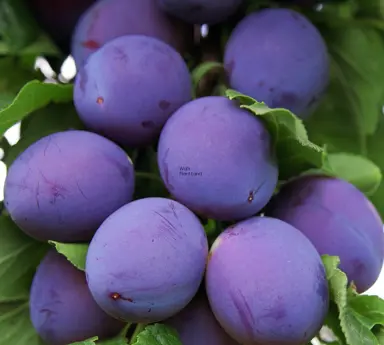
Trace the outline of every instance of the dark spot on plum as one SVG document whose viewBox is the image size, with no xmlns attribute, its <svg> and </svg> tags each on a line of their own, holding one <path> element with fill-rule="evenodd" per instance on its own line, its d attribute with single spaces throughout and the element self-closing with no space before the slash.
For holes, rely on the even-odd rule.
<svg viewBox="0 0 384 345">
<path fill-rule="evenodd" d="M 316 290 L 317 295 L 321 298 L 324 303 L 328 301 L 329 295 L 328 285 L 326 280 L 326 276 L 324 266 L 321 264 L 319 264 L 317 269 L 316 276 L 317 283 Z"/>
<path fill-rule="evenodd" d="M 259 81 L 258 84 L 258 86 L 263 87 L 265 84 L 265 82 L 263 81 Z"/>
<path fill-rule="evenodd" d="M 226 64 L 225 68 L 227 72 L 227 73 L 230 77 L 234 69 L 235 65 L 235 64 L 234 60 L 232 60 L 227 64 Z"/>
<path fill-rule="evenodd" d="M 119 293 L 111 293 L 110 296 L 113 300 L 117 300 L 121 298 L 119 297 L 121 297 Z"/>
<path fill-rule="evenodd" d="M 149 314 L 152 310 L 150 307 L 148 310 L 148 312 Z"/>
<path fill-rule="evenodd" d="M 189 11 L 193 13 L 197 13 L 203 10 L 204 8 L 204 6 L 200 5 L 193 5 L 189 7 Z"/>
<path fill-rule="evenodd" d="M 168 109 L 170 107 L 171 103 L 165 100 L 161 100 L 158 104 L 160 109 L 164 111 Z"/>
<path fill-rule="evenodd" d="M 254 192 L 252 191 L 250 191 L 248 197 L 247 201 L 250 205 L 253 201 L 254 199 Z"/>
<path fill-rule="evenodd" d="M 124 62 L 122 63 L 127 63 L 128 61 L 128 57 L 124 50 L 117 46 L 116 47 L 115 45 L 114 50 L 115 59 Z"/>
<path fill-rule="evenodd" d="M 291 15 L 294 20 L 299 21 L 300 21 L 300 18 L 298 14 L 294 13 L 291 14 Z"/>
<path fill-rule="evenodd" d="M 272 88 L 269 88 L 269 92 L 274 92 L 275 88 L 274 87 L 270 87 Z"/>
<path fill-rule="evenodd" d="M 88 79 L 88 75 L 85 69 L 81 69 L 83 70 L 80 73 L 80 81 L 79 83 L 81 91 L 85 92 L 85 87 L 87 83 Z"/>
<path fill-rule="evenodd" d="M 278 321 L 286 317 L 287 313 L 283 303 L 282 298 L 281 296 L 278 296 L 273 305 L 268 309 L 266 313 L 262 315 L 262 318 L 271 318 Z"/>
<path fill-rule="evenodd" d="M 318 99 L 315 95 L 314 98 L 313 96 L 308 104 L 308 107 L 310 107 L 314 105 L 318 100 Z"/>
<path fill-rule="evenodd" d="M 278 105 L 280 107 L 290 108 L 297 103 L 298 99 L 299 99 L 296 94 L 289 92 L 283 92 L 280 96 L 279 98 Z"/>
<path fill-rule="evenodd" d="M 89 49 L 95 50 L 100 48 L 102 46 L 99 43 L 94 40 L 89 40 L 82 42 L 81 45 L 86 48 Z"/>
<path fill-rule="evenodd" d="M 358 259 L 354 259 L 352 262 L 353 271 L 353 275 L 357 276 L 361 276 L 365 269 L 365 266 L 363 262 Z"/>
<path fill-rule="evenodd" d="M 306 29 L 308 27 L 304 24 L 302 24 L 301 27 L 302 29 Z"/>
<path fill-rule="evenodd" d="M 141 124 L 143 128 L 150 129 L 152 129 L 156 127 L 155 123 L 152 121 L 143 121 Z"/>
<path fill-rule="evenodd" d="M 110 294 L 110 298 L 111 298 L 116 301 L 120 299 L 123 300 L 127 301 L 132 303 L 133 301 L 134 300 L 130 298 L 126 298 L 119 294 L 120 293 L 115 292 Z"/>
<path fill-rule="evenodd" d="M 100 105 L 104 103 L 104 98 L 100 96 L 99 96 L 96 101 L 98 105 L 99 104 Z"/>
<path fill-rule="evenodd" d="M 152 243 L 156 242 L 154 241 L 156 240 L 152 239 Z"/>
</svg>

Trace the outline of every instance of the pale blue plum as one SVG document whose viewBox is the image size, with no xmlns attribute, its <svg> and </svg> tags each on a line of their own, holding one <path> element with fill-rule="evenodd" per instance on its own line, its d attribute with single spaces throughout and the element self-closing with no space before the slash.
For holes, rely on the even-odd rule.
<svg viewBox="0 0 384 345">
<path fill-rule="evenodd" d="M 134 169 L 131 160 L 123 150 L 114 143 L 103 137 L 87 131 L 69 130 L 44 137 L 31 145 L 13 162 L 9 169 L 5 183 L 5 205 L 14 222 L 28 235 L 42 241 L 51 240 L 62 242 L 68 242 L 89 241 L 103 221 L 112 213 L 125 204 L 132 200 L 135 181 Z"/>
<path fill-rule="evenodd" d="M 343 180 L 319 175 L 298 178 L 285 185 L 267 208 L 267 214 L 292 224 L 310 239 L 321 255 L 339 256 L 340 260 L 340 267 L 347 275 L 350 281 L 354 282 L 359 292 L 365 292 L 376 282 L 382 269 L 384 257 L 384 240 L 383 223 L 376 209 L 364 194 L 351 184 Z"/>
<path fill-rule="evenodd" d="M 157 38 L 169 44 L 179 51 L 183 51 L 189 43 L 190 37 L 189 32 L 192 32 L 186 24 L 180 22 L 169 16 L 161 10 L 155 0 L 99 0 L 84 13 L 78 22 L 72 38 L 72 54 L 79 69 L 81 68 L 89 56 L 110 41 L 121 36 L 128 35 L 144 35 Z"/>
<path fill-rule="evenodd" d="M 271 198 L 277 183 L 278 173 L 271 144 L 270 136 L 260 119 L 238 106 L 236 102 L 223 97 L 215 96 L 209 96 L 194 100 L 181 107 L 167 122 L 161 134 L 158 149 L 158 163 L 163 181 L 171 194 L 179 201 L 195 212 L 205 217 L 220 220 L 231 220 L 247 218 L 259 212 Z"/>
<path fill-rule="evenodd" d="M 196 216 L 184 206 L 170 199 L 158 198 L 138 199 L 121 208 L 109 217 L 101 226 L 96 233 L 90 245 L 86 260 L 86 269 L 88 284 L 94 298 L 101 308 L 111 315 L 127 322 L 144 323 L 158 322 L 173 316 L 188 304 L 196 293 L 203 279 L 208 252 L 208 244 L 204 229 Z"/>
<path fill-rule="evenodd" d="M 326 45 L 317 28 L 303 15 L 290 9 L 264 9 L 246 16 L 234 29 L 226 45 L 224 60 L 231 87 L 261 102 L 265 102 L 269 107 L 278 108 L 287 108 L 300 117 L 305 117 L 309 115 L 318 103 L 328 84 L 329 76 L 329 59 Z"/>
<path fill-rule="evenodd" d="M 329 296 L 325 270 L 320 256 L 309 240 L 298 230 L 281 220 L 265 217 L 253 217 L 229 228 L 219 235 L 211 248 L 206 276 L 206 288 L 211 308 L 222 327 L 241 344 L 258 345 L 291 345 L 306 344 L 315 336 L 322 326 L 328 310 Z"/>
<path fill-rule="evenodd" d="M 154 142 L 158 137 L 162 128 L 167 120 L 175 110 L 192 99 L 192 83 L 188 68 L 181 56 L 170 46 L 156 38 L 139 35 L 128 35 L 116 39 L 108 43 L 90 57 L 78 76 L 75 83 L 74 102 L 79 115 L 88 128 L 105 136 L 123 145 L 134 147 L 146 146 Z"/>
<path fill-rule="evenodd" d="M 36 272 L 31 288 L 30 303 L 30 314 L 32 323 L 36 331 L 45 342 L 50 345 L 66 345 L 74 342 L 81 341 L 97 336 L 101 339 L 112 337 L 118 333 L 123 327 L 124 323 L 111 317 L 101 310 L 93 299 L 88 288 L 86 280 L 85 273 L 76 268 L 63 256 L 51 249 L 42 261 Z"/>
</svg>

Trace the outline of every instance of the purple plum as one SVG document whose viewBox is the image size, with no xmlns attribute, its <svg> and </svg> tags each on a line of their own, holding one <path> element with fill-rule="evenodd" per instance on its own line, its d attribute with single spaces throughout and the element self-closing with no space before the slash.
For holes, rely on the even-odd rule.
<svg viewBox="0 0 384 345">
<path fill-rule="evenodd" d="M 224 61 L 229 78 L 231 87 L 273 108 L 287 108 L 300 117 L 305 117 L 309 115 L 318 103 L 328 84 L 329 76 L 329 60 L 326 44 L 315 26 L 304 16 L 292 10 L 279 8 L 281 9 L 267 9 L 250 14 L 241 21 L 233 31 L 226 45 Z"/>
<path fill-rule="evenodd" d="M 258 345 L 290 345 L 307 344 L 321 328 L 328 310 L 329 296 L 325 270 L 320 257 L 315 248 L 305 236 L 292 226 L 280 220 L 266 217 L 253 217 L 229 228 L 219 235 L 211 248 L 206 276 L 206 288 L 211 308 L 222 327 L 241 344 Z"/>
<path fill-rule="evenodd" d="M 46 343 L 50 345 L 65 345 L 97 336 L 101 339 L 108 338 L 114 336 L 124 327 L 124 323 L 111 317 L 101 310 L 93 299 L 87 286 L 85 274 L 73 266 L 65 257 L 51 249 L 42 261 L 36 273 L 31 287 L 30 304 L 30 314 L 32 323 L 37 332 Z"/>
<path fill-rule="evenodd" d="M 88 9 L 79 20 L 73 35 L 72 42 L 72 54 L 78 67 L 81 68 L 89 56 L 96 51 L 106 43 L 121 36 L 128 35 L 144 35 L 157 38 L 169 44 L 182 53 L 189 44 L 190 38 L 189 32 L 191 31 L 188 25 L 168 16 L 160 9 L 155 0 L 100 0 Z"/>
<path fill-rule="evenodd" d="M 310 239 L 321 255 L 340 256 L 340 267 L 347 275 L 350 281 L 354 282 L 359 292 L 365 292 L 376 282 L 382 269 L 384 257 L 384 240 L 383 223 L 378 213 L 366 196 L 350 183 L 340 179 L 317 175 L 301 177 L 293 180 L 285 185 L 267 208 L 267 214 L 280 219 L 294 226 Z"/>
<path fill-rule="evenodd" d="M 205 293 L 198 293 L 198 295 L 179 313 L 164 322 L 166 324 L 172 327 L 176 330 L 183 345 L 200 345 L 204 344 L 211 345 L 239 345 L 236 341 L 231 338 L 222 328 L 218 323 L 211 310 Z"/>
<path fill-rule="evenodd" d="M 161 198 L 146 198 L 134 201 L 121 208 L 106 219 L 96 233 L 90 245 L 86 260 L 86 272 L 89 287 L 94 298 L 101 308 L 111 315 L 124 321 L 138 323 L 148 323 L 161 321 L 171 317 L 177 313 L 189 303 L 198 290 L 203 278 L 208 252 L 208 244 L 204 229 L 196 216 L 184 206 L 172 200 Z"/>
<path fill-rule="evenodd" d="M 135 179 L 132 163 L 126 153 L 114 143 L 103 137 L 86 131 L 71 130 L 53 134 L 45 137 L 32 144 L 13 162 L 9 169 L 5 184 L 5 205 L 14 222 L 28 235 L 42 241 L 51 240 L 62 242 L 68 242 L 89 241 L 103 221 L 112 213 L 125 204 L 131 201 L 134 189 Z"/>
<path fill-rule="evenodd" d="M 75 105 L 80 117 L 89 129 L 100 133 L 121 144 L 133 147 L 145 146 L 155 141 L 158 137 L 163 126 L 171 114 L 181 106 L 192 99 L 192 83 L 188 68 L 181 56 L 170 46 L 156 38 L 139 35 L 128 35 L 116 39 L 108 43 L 90 57 L 76 79 L 74 97 Z"/>
<path fill-rule="evenodd" d="M 209 96 L 194 100 L 181 107 L 167 122 L 161 134 L 158 149 L 158 162 L 162 178 L 169 192 L 179 201 L 198 214 L 219 220 L 229 220 L 246 218 L 255 214 L 263 208 L 271 198 L 277 183 L 278 172 L 273 156 L 269 134 L 260 119 L 245 110 L 238 108 L 237 103 L 224 97 L 214 96 Z"/>
</svg>

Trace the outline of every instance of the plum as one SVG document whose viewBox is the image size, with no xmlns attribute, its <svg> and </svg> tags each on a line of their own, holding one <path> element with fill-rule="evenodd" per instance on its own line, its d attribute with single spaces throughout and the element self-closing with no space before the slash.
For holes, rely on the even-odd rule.
<svg viewBox="0 0 384 345">
<path fill-rule="evenodd" d="M 226 45 L 224 60 L 231 87 L 273 108 L 287 108 L 297 115 L 304 118 L 310 114 L 318 103 L 328 84 L 329 76 L 329 61 L 326 44 L 315 26 L 304 16 L 292 10 L 282 9 L 265 9 L 246 16 L 233 31 Z"/>
<path fill-rule="evenodd" d="M 263 208 L 271 198 L 277 183 L 277 177 L 278 173 L 271 147 L 270 137 L 261 120 L 245 110 L 240 109 L 235 102 L 220 96 L 207 96 L 188 103 L 175 112 L 167 122 L 161 134 L 158 149 L 158 162 L 162 178 L 168 190 L 176 199 L 198 214 L 219 220 L 230 220 L 246 218 L 255 214 Z"/>
<path fill-rule="evenodd" d="M 155 141 L 158 137 L 163 126 L 170 115 L 182 105 L 191 100 L 192 96 L 192 83 L 188 68 L 181 56 L 170 46 L 156 38 L 140 35 L 126 35 L 113 40 L 105 45 L 90 57 L 76 79 L 74 97 L 75 105 L 80 117 L 88 128 L 106 136 L 123 145 L 136 147 L 145 146 Z"/>
<path fill-rule="evenodd" d="M 227 334 L 218 323 L 211 310 L 205 293 L 201 292 L 179 313 L 164 322 L 167 325 L 171 326 L 176 330 L 183 345 L 200 345 L 204 344 L 215 345 L 238 345 L 238 343 Z"/>
<path fill-rule="evenodd" d="M 12 219 L 26 234 L 39 240 L 51 240 L 63 242 L 89 241 L 99 226 L 111 213 L 132 200 L 135 181 L 134 171 L 131 160 L 123 150 L 115 144 L 107 139 L 91 132 L 76 130 L 70 130 L 52 134 L 41 139 L 34 143 L 18 156 L 9 169 L 5 184 L 5 205 Z"/>
<path fill-rule="evenodd" d="M 243 0 L 187 0 L 183 1 L 177 0 L 157 0 L 160 7 L 170 14 L 175 16 L 191 24 L 216 24 L 222 22 L 235 12 L 243 2 Z"/>
<path fill-rule="evenodd" d="M 81 16 L 96 0 L 54 0 L 56 1 L 48 0 L 29 0 L 25 2 L 28 5 L 40 26 L 48 33 L 63 50 L 69 51 L 71 36 L 77 22 Z"/>
<path fill-rule="evenodd" d="M 203 278 L 208 252 L 208 244 L 204 229 L 196 216 L 184 206 L 172 200 L 163 198 L 147 198 L 134 201 L 124 206 L 108 217 L 95 234 L 90 245 L 86 260 L 86 272 L 89 287 L 94 298 L 101 308 L 111 315 L 127 322 L 144 323 L 157 322 L 171 317 L 177 313 L 189 303 L 198 290 Z"/>
<path fill-rule="evenodd" d="M 351 184 L 341 179 L 318 175 L 313 175 L 294 179 L 285 185 L 267 208 L 267 214 L 273 217 L 278 218 L 293 225 L 308 237 L 321 255 L 340 256 L 340 267 L 347 275 L 350 281 L 354 282 L 359 292 L 365 292 L 375 283 L 382 269 L 384 257 L 384 242 L 383 223 L 378 213 L 370 201 L 366 198 L 364 194 Z"/>
<path fill-rule="evenodd" d="M 239 344 L 285 345 L 307 344 L 321 328 L 328 310 L 329 296 L 325 270 L 320 257 L 315 248 L 305 236 L 292 226 L 280 220 L 266 217 L 253 217 L 232 226 L 219 235 L 211 249 L 207 266 L 206 287 L 210 305 L 214 314 L 221 325 Z"/>
<path fill-rule="evenodd" d="M 79 20 L 72 38 L 72 54 L 78 67 L 81 68 L 88 57 L 106 43 L 121 36 L 133 34 L 138 35 L 144 35 L 157 38 L 169 44 L 182 53 L 189 44 L 192 37 L 192 32 L 188 25 L 180 22 L 176 19 L 170 17 L 159 8 L 155 0 L 100 0 L 88 9 Z"/>
<path fill-rule="evenodd" d="M 112 337 L 118 333 L 123 327 L 124 323 L 111 317 L 101 310 L 93 299 L 88 288 L 86 281 L 85 273 L 75 268 L 64 256 L 51 249 L 39 265 L 32 284 L 30 298 L 30 314 L 32 323 L 37 332 L 45 342 L 51 345 L 66 345 L 74 342 L 86 340 L 91 337 L 97 336 L 101 339 Z"/>
</svg>

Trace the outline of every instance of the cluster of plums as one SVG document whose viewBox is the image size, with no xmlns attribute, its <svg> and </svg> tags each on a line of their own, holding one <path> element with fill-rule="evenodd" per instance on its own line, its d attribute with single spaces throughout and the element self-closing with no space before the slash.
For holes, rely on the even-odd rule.
<svg viewBox="0 0 384 345">
<path fill-rule="evenodd" d="M 186 8 L 181 1 L 131 0 L 100 0 L 90 7 L 80 19 L 74 32 L 72 50 L 79 72 L 75 81 L 74 100 L 77 111 L 88 130 L 69 130 L 44 137 L 27 148 L 10 166 L 5 185 L 5 205 L 14 222 L 28 235 L 38 240 L 68 243 L 90 242 L 84 273 L 77 269 L 63 256 L 52 249 L 41 262 L 32 284 L 30 304 L 32 324 L 47 344 L 62 345 L 96 336 L 108 338 L 118 333 L 126 323 L 167 323 L 177 330 L 184 345 L 286 344 L 301 345 L 311 340 L 321 328 L 328 310 L 329 292 L 321 254 L 340 256 L 342 269 L 360 293 L 366 291 L 378 278 L 384 259 L 384 238 L 381 219 L 373 206 L 362 193 L 346 181 L 321 175 L 306 175 L 287 182 L 277 193 L 278 169 L 270 136 L 262 121 L 224 96 L 210 96 L 193 99 L 190 72 L 180 53 L 185 49 L 185 34 L 190 24 L 222 22 L 241 5 L 241 0 L 199 1 Z M 234 29 L 225 49 L 224 62 L 231 87 L 273 107 L 286 107 L 302 118 L 309 115 L 327 86 L 329 65 L 326 47 L 316 28 L 300 14 L 288 9 L 267 9 L 248 15 Z M 158 165 L 162 181 L 169 193 L 169 198 L 153 197 L 133 200 L 136 168 L 124 148 L 140 148 L 157 144 Z M 212 219 L 233 224 L 217 236 L 210 247 L 201 219 Z"/>
</svg>

